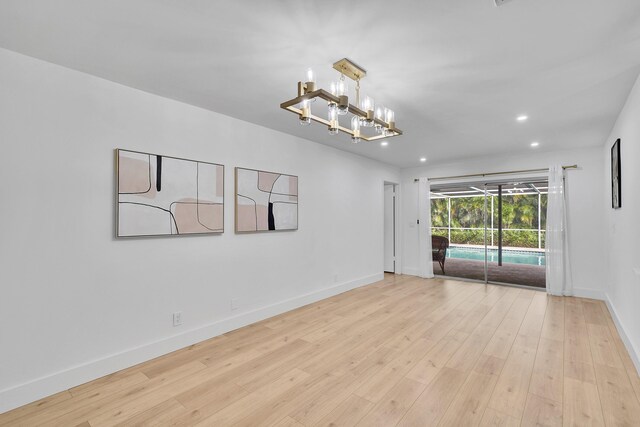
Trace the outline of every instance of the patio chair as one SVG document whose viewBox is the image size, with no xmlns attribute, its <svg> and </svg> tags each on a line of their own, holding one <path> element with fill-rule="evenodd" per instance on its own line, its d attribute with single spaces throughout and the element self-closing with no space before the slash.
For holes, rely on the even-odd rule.
<svg viewBox="0 0 640 427">
<path fill-rule="evenodd" d="M 449 241 L 446 237 L 438 236 L 432 236 L 432 260 L 438 262 L 442 270 L 443 276 L 445 273 L 445 264 L 447 248 L 449 247 Z"/>
</svg>

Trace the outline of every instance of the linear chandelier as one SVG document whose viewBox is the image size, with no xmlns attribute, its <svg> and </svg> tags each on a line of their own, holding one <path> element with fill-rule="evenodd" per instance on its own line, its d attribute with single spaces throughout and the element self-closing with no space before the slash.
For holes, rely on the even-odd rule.
<svg viewBox="0 0 640 427">
<path fill-rule="evenodd" d="M 352 143 L 357 143 L 361 141 L 372 141 L 402 135 L 402 131 L 395 127 L 395 115 L 393 110 L 375 104 L 374 99 L 368 96 L 360 97 L 360 80 L 366 76 L 366 70 L 346 58 L 333 63 L 333 68 L 340 73 L 339 81 L 330 83 L 330 90 L 316 89 L 316 78 L 312 70 L 308 69 L 305 82 L 298 82 L 298 96 L 281 104 L 281 108 L 297 114 L 301 125 L 310 125 L 312 121 L 326 125 L 330 135 L 336 135 L 341 131 L 350 135 Z M 312 106 L 318 97 L 327 102 L 327 120 L 312 113 Z M 355 82 L 355 104 L 349 103 L 348 86 L 345 77 L 347 77 Z M 350 127 L 345 127 L 339 124 L 339 117 L 351 113 L 350 123 Z"/>
</svg>

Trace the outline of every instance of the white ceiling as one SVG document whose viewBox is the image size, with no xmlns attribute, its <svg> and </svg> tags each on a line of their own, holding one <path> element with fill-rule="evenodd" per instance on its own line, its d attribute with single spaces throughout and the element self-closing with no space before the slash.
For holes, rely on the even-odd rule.
<svg viewBox="0 0 640 427">
<path fill-rule="evenodd" d="M 131 86 L 403 167 L 417 166 L 419 157 L 426 156 L 432 162 L 498 153 L 529 152 L 529 142 L 540 141 L 539 151 L 603 145 L 640 69 L 640 0 L 514 0 L 497 9 L 492 0 L 354 1 L 325 1 L 99 0 L 4 0 L 0 2 L 0 46 Z M 338 76 L 330 64 L 343 57 L 349 57 L 369 70 L 362 89 L 395 110 L 397 124 L 406 134 L 389 140 L 387 148 L 375 143 L 351 144 L 346 136 L 330 137 L 323 126 L 300 127 L 295 116 L 279 108 L 280 103 L 295 96 L 297 83 L 309 66 L 314 68 L 322 85 Z M 515 118 L 521 112 L 531 117 L 526 123 L 516 123 Z"/>
</svg>

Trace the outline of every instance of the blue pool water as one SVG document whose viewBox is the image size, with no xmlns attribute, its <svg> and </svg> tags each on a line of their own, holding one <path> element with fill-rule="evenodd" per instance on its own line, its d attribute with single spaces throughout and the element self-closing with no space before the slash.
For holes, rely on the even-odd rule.
<svg viewBox="0 0 640 427">
<path fill-rule="evenodd" d="M 543 266 L 545 265 L 545 253 L 542 251 L 539 252 L 521 251 L 507 249 L 503 249 L 503 263 L 524 264 Z M 447 251 L 447 257 L 452 258 L 476 260 L 484 261 L 485 257 L 484 252 L 484 248 L 473 248 L 450 246 Z M 498 253 L 497 249 L 488 249 L 488 262 L 498 262 Z"/>
</svg>

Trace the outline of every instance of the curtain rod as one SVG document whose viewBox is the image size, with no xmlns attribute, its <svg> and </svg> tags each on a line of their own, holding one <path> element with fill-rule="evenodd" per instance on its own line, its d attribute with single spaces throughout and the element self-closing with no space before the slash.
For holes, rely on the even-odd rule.
<svg viewBox="0 0 640 427">
<path fill-rule="evenodd" d="M 472 177 L 485 177 L 489 176 L 510 174 L 521 173 L 540 172 L 550 170 L 547 168 L 540 168 L 538 169 L 519 170 L 500 172 L 496 172 L 477 174 L 472 174 L 453 176 L 440 177 L 426 178 L 430 181 L 453 179 Z M 565 165 L 561 167 L 564 169 L 577 169 L 579 165 L 576 164 L 572 165 Z M 420 178 L 415 178 L 413 182 L 418 182 Z"/>
</svg>

